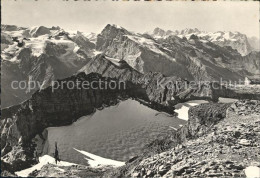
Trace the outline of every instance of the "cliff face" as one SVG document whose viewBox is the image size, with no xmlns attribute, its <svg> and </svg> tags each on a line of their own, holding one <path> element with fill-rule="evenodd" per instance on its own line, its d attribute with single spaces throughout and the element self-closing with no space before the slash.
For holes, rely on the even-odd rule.
<svg viewBox="0 0 260 178">
<path fill-rule="evenodd" d="M 158 147 L 162 148 L 165 144 L 172 142 L 170 147 L 165 150 L 158 150 L 152 153 L 147 153 L 136 158 L 125 166 L 107 173 L 104 177 L 116 176 L 143 177 L 141 176 L 152 177 L 201 177 L 244 177 L 248 176 L 247 167 L 251 166 L 256 170 L 255 175 L 259 175 L 260 165 L 259 163 L 260 157 L 258 153 L 260 144 L 259 134 L 260 128 L 259 122 L 260 108 L 259 101 L 253 101 L 246 100 L 236 102 L 232 104 L 204 104 L 191 108 L 189 112 L 189 121 L 186 127 L 182 127 L 170 140 L 162 142 L 158 142 L 158 145 L 151 145 L 154 147 Z"/>
</svg>

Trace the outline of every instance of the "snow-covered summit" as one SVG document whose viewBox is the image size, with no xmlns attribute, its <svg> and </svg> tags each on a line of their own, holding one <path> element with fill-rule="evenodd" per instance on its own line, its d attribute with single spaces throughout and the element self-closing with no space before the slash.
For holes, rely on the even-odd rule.
<svg viewBox="0 0 260 178">
<path fill-rule="evenodd" d="M 177 30 L 173 32 L 173 31 L 168 30 L 167 32 L 164 30 L 157 27 L 152 33 L 147 33 L 157 39 L 160 38 L 166 38 L 172 35 L 175 35 L 182 38 L 185 37 L 188 39 L 192 36 L 190 35 L 195 35 L 197 36 L 205 42 L 209 41 L 221 46 L 230 46 L 234 49 L 235 49 L 243 56 L 244 56 L 248 54 L 252 51 L 254 50 L 251 46 L 248 39 L 246 35 L 239 32 L 221 31 L 212 32 L 202 31 L 196 28 L 188 28 L 178 31 Z"/>
</svg>

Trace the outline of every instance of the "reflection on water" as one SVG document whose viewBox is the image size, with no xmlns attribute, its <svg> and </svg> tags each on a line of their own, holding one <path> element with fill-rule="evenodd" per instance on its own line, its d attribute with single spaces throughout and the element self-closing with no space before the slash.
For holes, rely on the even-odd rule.
<svg viewBox="0 0 260 178">
<path fill-rule="evenodd" d="M 48 128 L 48 154 L 52 155 L 54 151 L 55 142 L 57 140 L 59 152 L 61 159 L 71 162 L 85 164 L 86 162 L 84 156 L 75 151 L 73 148 L 86 151 L 106 158 L 122 161 L 126 161 L 130 158 L 142 152 L 143 146 L 157 138 L 166 134 L 172 134 L 173 130 L 181 125 L 183 125 L 187 122 L 174 117 L 170 117 L 166 114 L 158 114 L 157 111 L 147 107 L 134 100 L 121 101 L 117 106 L 112 106 L 99 111 L 98 109 L 93 115 L 80 118 L 78 121 L 69 126 L 55 127 Z"/>
</svg>

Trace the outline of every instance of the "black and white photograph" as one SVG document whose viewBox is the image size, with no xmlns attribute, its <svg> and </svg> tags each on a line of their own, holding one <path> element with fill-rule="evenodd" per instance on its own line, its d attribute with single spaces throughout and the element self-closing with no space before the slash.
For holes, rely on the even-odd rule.
<svg viewBox="0 0 260 178">
<path fill-rule="evenodd" d="M 1 145 L 1 177 L 17 177 L 128 178 L 204 178 L 208 177 L 229 178 L 260 178 L 260 1 L 200 1 L 90 0 L 1 0 L 1 116 L 0 123 Z"/>
</svg>

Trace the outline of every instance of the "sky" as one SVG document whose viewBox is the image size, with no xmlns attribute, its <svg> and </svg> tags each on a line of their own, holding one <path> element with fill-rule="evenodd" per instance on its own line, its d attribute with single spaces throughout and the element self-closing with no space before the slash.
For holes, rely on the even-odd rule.
<svg viewBox="0 0 260 178">
<path fill-rule="evenodd" d="M 197 28 L 204 31 L 238 31 L 250 36 L 255 36 L 259 37 L 259 2 L 248 2 L 244 1 L 240 2 L 201 2 L 169 1 L 136 2 L 132 1 L 128 2 L 124 1 L 85 1 L 81 0 L 77 1 L 47 0 L 2 0 L 2 24 L 16 25 L 26 27 L 37 26 L 41 25 L 49 27 L 54 26 L 59 26 L 67 30 L 77 30 L 85 32 L 92 32 L 99 33 L 108 24 L 117 24 L 131 31 L 142 33 L 148 31 L 152 31 L 156 26 L 166 30 L 179 30 L 187 28 Z"/>
</svg>

